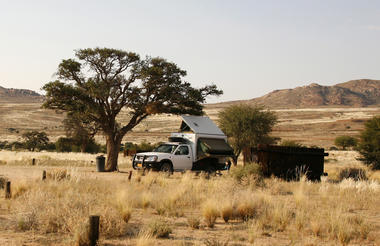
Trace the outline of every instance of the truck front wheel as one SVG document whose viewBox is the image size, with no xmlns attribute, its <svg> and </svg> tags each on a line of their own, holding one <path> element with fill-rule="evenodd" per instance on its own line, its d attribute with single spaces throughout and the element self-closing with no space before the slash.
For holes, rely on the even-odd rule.
<svg viewBox="0 0 380 246">
<path fill-rule="evenodd" d="M 172 163 L 166 162 L 164 162 L 161 167 L 160 171 L 167 173 L 170 175 L 173 174 L 173 168 L 171 164 Z"/>
</svg>

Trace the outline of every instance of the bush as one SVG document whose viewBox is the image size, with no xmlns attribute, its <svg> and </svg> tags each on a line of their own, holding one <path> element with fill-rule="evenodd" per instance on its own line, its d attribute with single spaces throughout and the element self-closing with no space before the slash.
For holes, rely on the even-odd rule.
<svg viewBox="0 0 380 246">
<path fill-rule="evenodd" d="M 217 209 L 216 204 L 213 203 L 215 202 L 209 201 L 203 205 L 202 213 L 203 211 L 204 220 L 206 224 L 209 228 L 213 228 L 216 220 L 219 215 L 219 213 Z"/>
<path fill-rule="evenodd" d="M 241 182 L 246 178 L 256 178 L 261 179 L 263 178 L 263 174 L 262 169 L 260 165 L 256 163 L 249 163 L 243 166 L 239 166 L 231 170 L 231 174 L 234 179 L 239 182 Z"/>
<path fill-rule="evenodd" d="M 190 228 L 191 227 L 193 229 L 199 229 L 200 225 L 200 219 L 197 217 L 193 216 L 189 216 L 188 218 L 187 216 L 187 222 Z"/>
<path fill-rule="evenodd" d="M 351 178 L 357 181 L 360 180 L 366 180 L 368 179 L 365 170 L 360 168 L 346 168 L 342 170 L 341 170 L 339 174 L 339 180 L 341 180 Z"/>
<path fill-rule="evenodd" d="M 72 152 L 73 150 L 74 142 L 75 141 L 71 138 L 60 137 L 55 143 L 56 149 L 59 152 Z"/>
<path fill-rule="evenodd" d="M 306 147 L 300 143 L 297 142 L 293 140 L 285 140 L 281 142 L 281 146 L 292 147 Z"/>
<path fill-rule="evenodd" d="M 359 151 L 363 158 L 364 163 L 375 169 L 380 170 L 380 116 L 376 116 L 378 117 L 374 117 L 365 123 L 365 129 L 361 132 L 360 139 L 360 143 L 358 147 Z"/>
<path fill-rule="evenodd" d="M 148 224 L 147 230 L 148 234 L 149 234 L 157 238 L 168 238 L 170 234 L 171 232 L 172 234 L 172 230 L 164 221 L 156 220 Z"/>
<path fill-rule="evenodd" d="M 0 189 L 2 189 L 6 186 L 5 185 L 8 180 L 6 177 L 2 176 L 0 176 Z"/>
<path fill-rule="evenodd" d="M 155 143 L 154 144 L 143 141 L 139 144 L 135 144 L 131 142 L 126 142 L 124 145 L 121 149 L 121 151 L 130 150 L 136 150 L 137 153 L 144 152 L 150 152 L 159 145 L 161 144 L 161 142 Z"/>
<path fill-rule="evenodd" d="M 225 223 L 229 223 L 228 222 L 233 216 L 233 208 L 232 204 L 226 204 L 221 207 L 220 212 L 221 216 L 225 222 Z"/>
<path fill-rule="evenodd" d="M 340 136 L 336 137 L 334 142 L 336 146 L 340 147 L 344 150 L 348 147 L 356 147 L 357 145 L 357 139 L 353 137 L 349 136 Z"/>
<path fill-rule="evenodd" d="M 331 151 L 335 151 L 339 149 L 335 146 L 332 146 L 328 149 Z"/>
<path fill-rule="evenodd" d="M 14 150 L 25 149 L 25 145 L 23 143 L 16 141 L 12 142 L 4 141 L 0 141 L 0 149 L 9 150 Z"/>
<path fill-rule="evenodd" d="M 81 150 L 80 146 L 78 145 L 77 144 L 73 138 L 60 137 L 55 143 L 55 149 L 59 152 L 80 152 Z M 94 139 L 90 139 L 86 146 L 85 151 L 87 153 L 99 153 L 101 150 L 101 145 L 97 144 Z"/>
</svg>

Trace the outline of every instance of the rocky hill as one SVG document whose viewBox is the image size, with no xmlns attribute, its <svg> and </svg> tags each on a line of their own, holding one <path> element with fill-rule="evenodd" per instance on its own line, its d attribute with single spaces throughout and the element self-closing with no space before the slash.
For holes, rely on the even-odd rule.
<svg viewBox="0 0 380 246">
<path fill-rule="evenodd" d="M 31 90 L 23 89 L 18 89 L 10 88 L 8 89 L 0 86 L 0 102 L 5 103 L 21 103 L 19 102 L 25 103 L 42 102 L 43 98 L 43 96 Z"/>
<path fill-rule="evenodd" d="M 303 108 L 307 107 L 340 106 L 362 107 L 371 106 L 380 106 L 380 80 L 360 79 L 362 80 L 354 80 L 332 86 L 323 86 L 315 83 L 305 86 L 298 87 L 291 89 L 276 90 L 260 97 L 245 101 L 250 103 L 261 104 L 271 108 L 291 108 L 298 107 Z"/>
</svg>

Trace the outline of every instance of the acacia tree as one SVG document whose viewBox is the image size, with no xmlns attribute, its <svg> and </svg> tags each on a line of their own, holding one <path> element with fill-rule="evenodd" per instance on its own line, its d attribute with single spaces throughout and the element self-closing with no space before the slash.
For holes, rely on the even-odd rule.
<svg viewBox="0 0 380 246">
<path fill-rule="evenodd" d="M 47 145 L 49 141 L 49 139 L 46 133 L 44 132 L 33 131 L 29 131 L 22 134 L 22 138 L 24 139 L 24 146 L 31 151 L 33 151 L 37 148 L 41 148 L 40 149 Z"/>
<path fill-rule="evenodd" d="M 265 110 L 260 106 L 252 106 L 245 104 L 238 105 L 232 105 L 219 112 L 219 126 L 224 133 L 228 136 L 230 143 L 234 150 L 233 164 L 236 165 L 239 156 L 242 150 L 247 147 L 251 147 L 261 143 L 272 143 L 275 139 L 269 136 L 269 134 L 277 121 L 277 117 L 273 112 Z"/>
<path fill-rule="evenodd" d="M 106 171 L 114 171 L 117 167 L 118 155 L 122 139 L 125 135 L 149 115 L 161 113 L 184 114 L 190 114 L 199 115 L 203 113 L 203 104 L 207 95 L 219 95 L 223 92 L 218 90 L 214 84 L 197 89 L 182 79 L 186 75 L 186 71 L 180 69 L 177 65 L 162 58 L 149 58 L 142 59 L 135 53 L 121 50 L 105 48 L 79 49 L 75 54 L 76 59 L 63 60 L 59 65 L 57 73 L 58 80 L 45 84 L 43 88 L 46 92 L 46 100 L 42 107 L 51 109 L 62 110 L 68 112 L 79 112 L 86 115 L 91 121 L 97 123 L 106 137 L 107 154 Z M 117 115 L 125 108 L 129 111 L 129 119 L 126 123 L 117 121 Z"/>
</svg>

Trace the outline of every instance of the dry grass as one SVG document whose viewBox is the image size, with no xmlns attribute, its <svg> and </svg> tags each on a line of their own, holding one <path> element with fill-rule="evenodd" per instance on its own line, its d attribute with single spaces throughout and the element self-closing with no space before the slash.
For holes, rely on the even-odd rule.
<svg viewBox="0 0 380 246">
<path fill-rule="evenodd" d="M 35 159 L 35 165 L 38 166 L 61 167 L 95 167 L 95 163 L 97 154 L 79 153 L 69 153 L 47 152 L 39 152 L 17 151 L 19 152 L 12 151 L 0 150 L 0 165 L 17 166 L 27 166 L 32 165 L 32 160 Z M 119 160 L 119 166 L 124 167 L 130 165 L 131 161 L 131 157 L 124 157 L 120 155 Z"/>
<path fill-rule="evenodd" d="M 213 228 L 215 224 L 215 222 L 219 215 L 216 202 L 212 200 L 208 200 L 210 201 L 206 201 L 203 205 L 202 212 L 206 226 Z"/>
<path fill-rule="evenodd" d="M 1 203 L 0 216 L 7 218 L 0 230 L 28 233 L 32 231 L 43 238 L 49 238 L 51 234 L 58 235 L 59 241 L 67 245 L 86 245 L 88 216 L 95 214 L 100 215 L 101 242 L 117 245 L 118 241 L 131 245 L 189 245 L 190 242 L 196 245 L 220 245 L 228 241 L 230 245 L 266 245 L 291 244 L 298 245 L 351 245 L 375 245 L 380 234 L 380 222 L 376 219 L 379 213 L 380 195 L 380 184 L 376 179 L 371 178 L 374 173 L 368 173 L 368 180 L 343 179 L 342 181 L 334 180 L 329 176 L 324 178 L 318 183 L 310 182 L 302 178 L 297 182 L 285 182 L 275 178 L 264 179 L 259 182 L 242 182 L 233 175 L 226 175 L 207 179 L 189 172 L 168 177 L 151 171 L 144 176 L 134 174 L 130 183 L 127 179 L 128 174 L 117 174 L 91 173 L 84 175 L 78 168 L 48 168 L 48 178 L 44 181 L 39 179 L 17 180 L 12 183 L 13 199 Z M 327 169 L 343 164 L 339 163 L 327 163 Z M 17 166 L 6 166 L 11 170 L 19 170 Z M 25 173 L 36 167 L 26 166 Z M 339 159 L 338 152 L 334 158 Z"/>
</svg>

